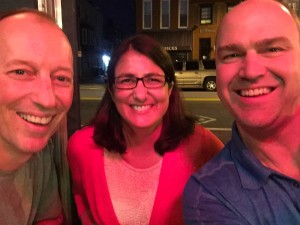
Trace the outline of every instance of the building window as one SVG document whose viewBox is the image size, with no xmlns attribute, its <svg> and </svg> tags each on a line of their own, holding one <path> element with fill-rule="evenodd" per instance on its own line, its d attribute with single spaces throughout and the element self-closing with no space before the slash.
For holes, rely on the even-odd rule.
<svg viewBox="0 0 300 225">
<path fill-rule="evenodd" d="M 201 6 L 200 11 L 200 18 L 201 16 L 200 24 L 212 24 L 212 7 L 211 5 L 209 6 Z"/>
<path fill-rule="evenodd" d="M 170 0 L 161 0 L 161 28 L 164 29 L 169 28 L 170 26 Z"/>
<path fill-rule="evenodd" d="M 299 1 L 300 0 L 285 0 L 285 1 L 295 12 L 298 16 L 300 16 Z"/>
<path fill-rule="evenodd" d="M 61 4 L 61 0 L 38 0 L 37 2 L 38 6 L 38 10 L 41 11 L 45 12 L 53 17 L 60 28 L 62 28 L 62 13 Z"/>
<path fill-rule="evenodd" d="M 143 0 L 143 29 L 152 29 L 152 0 Z"/>
<path fill-rule="evenodd" d="M 178 25 L 179 23 L 179 28 L 187 28 L 188 26 L 188 12 L 189 14 L 188 8 L 189 4 L 188 3 L 189 0 L 179 0 L 179 20 Z"/>
</svg>

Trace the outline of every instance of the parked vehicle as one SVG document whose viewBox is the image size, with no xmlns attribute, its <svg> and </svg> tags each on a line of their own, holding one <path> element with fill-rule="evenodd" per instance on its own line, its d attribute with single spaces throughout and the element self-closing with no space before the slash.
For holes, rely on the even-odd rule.
<svg viewBox="0 0 300 225">
<path fill-rule="evenodd" d="M 215 65 L 213 60 L 201 60 L 199 61 L 187 61 L 183 62 L 179 61 L 174 63 L 176 80 L 179 87 L 182 88 L 204 88 L 204 90 L 209 91 L 216 91 L 216 74 Z"/>
</svg>

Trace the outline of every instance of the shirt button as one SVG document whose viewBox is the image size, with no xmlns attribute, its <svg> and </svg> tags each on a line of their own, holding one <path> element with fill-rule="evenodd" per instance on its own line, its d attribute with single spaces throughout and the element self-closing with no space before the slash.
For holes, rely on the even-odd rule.
<svg viewBox="0 0 300 225">
<path fill-rule="evenodd" d="M 300 186 L 300 184 L 297 182 L 293 182 L 293 186 L 297 188 L 299 188 Z"/>
</svg>

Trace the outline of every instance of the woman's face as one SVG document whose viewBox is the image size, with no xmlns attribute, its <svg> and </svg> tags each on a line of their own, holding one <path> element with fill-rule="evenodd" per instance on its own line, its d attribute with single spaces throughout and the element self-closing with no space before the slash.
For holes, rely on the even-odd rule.
<svg viewBox="0 0 300 225">
<path fill-rule="evenodd" d="M 147 129 L 154 130 L 159 125 L 160 125 L 169 105 L 169 97 L 173 87 L 169 87 L 167 83 L 164 86 L 156 88 L 146 88 L 141 80 L 138 80 L 137 87 L 130 89 L 119 89 L 113 86 L 112 97 L 118 111 L 125 122 L 133 129 Z M 151 74 L 165 76 L 163 70 L 150 59 L 146 56 L 134 50 L 130 49 L 121 57 L 115 68 L 115 78 L 117 79 L 121 77 L 131 77 L 142 78 Z"/>
</svg>

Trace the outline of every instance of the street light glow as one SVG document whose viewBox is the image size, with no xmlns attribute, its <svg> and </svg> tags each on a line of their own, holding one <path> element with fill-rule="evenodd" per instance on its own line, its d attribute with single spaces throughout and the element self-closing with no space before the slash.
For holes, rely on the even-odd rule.
<svg viewBox="0 0 300 225">
<path fill-rule="evenodd" d="M 110 60 L 110 57 L 107 55 L 105 53 L 102 57 L 102 59 L 104 63 L 106 68 L 107 68 Z"/>
</svg>

